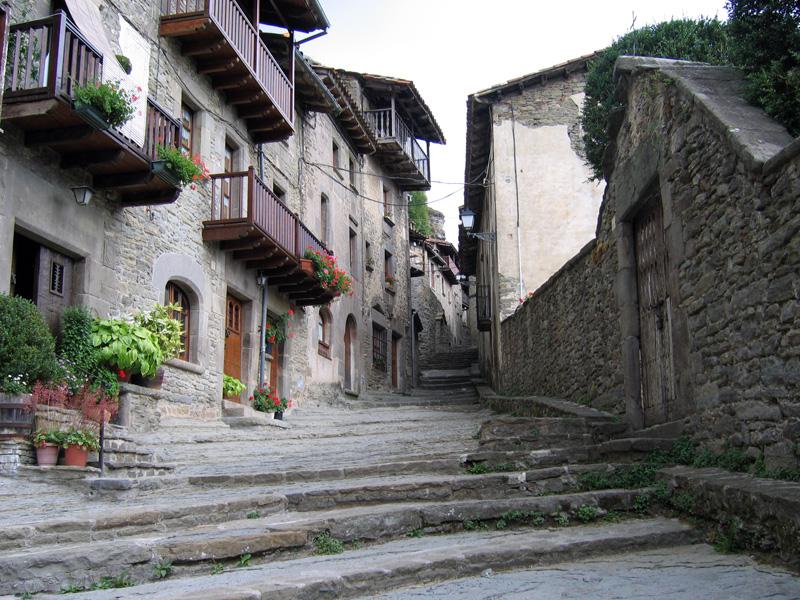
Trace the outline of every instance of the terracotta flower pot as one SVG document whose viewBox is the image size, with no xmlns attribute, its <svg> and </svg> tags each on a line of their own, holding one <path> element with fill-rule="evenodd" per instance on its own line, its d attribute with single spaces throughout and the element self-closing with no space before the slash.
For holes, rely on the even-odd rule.
<svg viewBox="0 0 800 600">
<path fill-rule="evenodd" d="M 314 264 L 312 260 L 308 259 L 300 259 L 300 265 L 301 269 L 304 273 L 310 277 L 314 277 L 315 273 Z"/>
<path fill-rule="evenodd" d="M 55 466 L 57 463 L 59 451 L 59 446 L 51 443 L 45 443 L 44 445 L 36 447 L 37 464 L 40 466 Z"/>
<path fill-rule="evenodd" d="M 69 445 L 65 450 L 65 457 L 64 464 L 67 466 L 71 466 L 85 468 L 88 460 L 88 449 L 75 445 Z"/>
</svg>

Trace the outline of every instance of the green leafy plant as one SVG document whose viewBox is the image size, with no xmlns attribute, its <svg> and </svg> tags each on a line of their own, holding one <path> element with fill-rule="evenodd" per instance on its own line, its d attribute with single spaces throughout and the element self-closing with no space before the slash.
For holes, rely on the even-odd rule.
<svg viewBox="0 0 800 600">
<path fill-rule="evenodd" d="M 224 568 L 223 564 L 214 562 L 213 561 L 210 573 L 212 575 L 218 575 L 224 572 Z"/>
<path fill-rule="evenodd" d="M 683 491 L 673 494 L 671 499 L 671 503 L 674 508 L 680 512 L 687 514 L 691 514 L 694 509 L 695 500 L 693 496 L 690 492 Z"/>
<path fill-rule="evenodd" d="M 257 519 L 261 517 L 260 512 L 255 510 L 247 513 L 246 516 L 247 519 Z"/>
<path fill-rule="evenodd" d="M 585 505 L 581 505 L 576 512 L 576 516 L 580 521 L 584 523 L 588 523 L 593 521 L 597 519 L 598 515 L 598 511 L 597 507 L 593 506 Z"/>
<path fill-rule="evenodd" d="M 139 99 L 136 93 L 123 90 L 119 81 L 111 81 L 101 82 L 95 81 L 74 87 L 73 96 L 76 107 L 89 106 L 95 108 L 112 127 L 120 127 L 132 118 L 135 111 L 134 102 Z M 137 92 L 141 92 L 141 88 L 137 86 Z"/>
<path fill-rule="evenodd" d="M 304 258 L 311 260 L 314 264 L 315 273 L 323 288 L 337 291 L 343 294 L 352 294 L 352 279 L 344 270 L 339 268 L 336 260 L 334 256 L 323 253 L 308 246 L 305 251 Z"/>
<path fill-rule="evenodd" d="M 240 380 L 227 374 L 223 374 L 223 397 L 228 398 L 235 398 L 239 397 L 246 387 Z"/>
<path fill-rule="evenodd" d="M 86 449 L 95 451 L 99 449 L 99 438 L 93 431 L 86 429 L 71 429 L 65 433 L 61 443 L 62 447 L 75 446 L 79 446 Z"/>
<path fill-rule="evenodd" d="M 182 186 L 191 185 L 193 190 L 196 183 L 201 183 L 209 179 L 209 171 L 199 155 L 191 157 L 180 149 L 173 146 L 157 145 L 157 152 L 159 159 L 165 161 L 167 167 L 179 180 Z"/>
<path fill-rule="evenodd" d="M 101 590 L 122 588 L 133 587 L 135 584 L 129 575 L 125 574 L 120 576 L 103 576 L 97 581 L 91 584 L 89 588 L 91 590 Z"/>
<path fill-rule="evenodd" d="M 430 222 L 430 216 L 426 193 L 418 190 L 411 193 L 408 210 L 410 223 L 413 229 L 427 237 L 432 236 L 432 228 Z"/>
<path fill-rule="evenodd" d="M 95 348 L 102 363 L 110 365 L 122 370 L 128 370 L 149 377 L 154 375 L 157 369 L 163 363 L 163 354 L 156 336 L 150 330 L 122 319 L 97 319 L 92 326 L 92 343 Z"/>
<path fill-rule="evenodd" d="M 172 574 L 173 568 L 172 560 L 164 559 L 153 565 L 153 570 L 152 568 L 153 576 L 157 579 L 164 579 L 168 577 Z"/>
<path fill-rule="evenodd" d="M 397 280 L 393 275 L 389 274 L 388 273 L 385 277 L 385 281 L 386 285 L 392 288 L 396 285 L 397 281 Z"/>
<path fill-rule="evenodd" d="M 37 429 L 32 436 L 32 441 L 35 447 L 42 447 L 46 444 L 53 444 L 61 446 L 67 433 L 57 429 Z"/>
<path fill-rule="evenodd" d="M 237 567 L 248 567 L 252 559 L 252 553 L 243 553 L 239 558 L 237 563 Z"/>
<path fill-rule="evenodd" d="M 133 322 L 151 333 L 162 355 L 162 361 L 177 357 L 183 350 L 182 336 L 184 335 L 182 322 L 172 317 L 183 310 L 179 304 L 162 305 L 157 303 L 150 311 L 137 313 L 133 318 Z"/>
<path fill-rule="evenodd" d="M 273 390 L 268 386 L 260 386 L 255 389 L 250 399 L 253 409 L 263 412 L 270 412 L 283 411 L 288 408 L 288 402 L 286 398 L 280 398 L 278 394 L 277 390 Z"/>
<path fill-rule="evenodd" d="M 565 513 L 559 513 L 554 520 L 557 526 L 561 527 L 565 527 L 569 526 L 570 522 L 569 516 Z"/>
<path fill-rule="evenodd" d="M 634 497 L 633 507 L 634 511 L 640 514 L 648 513 L 651 503 L 651 497 L 647 494 L 641 494 Z"/>
<path fill-rule="evenodd" d="M 406 533 L 407 537 L 418 538 L 420 538 L 424 536 L 424 530 L 421 528 L 416 528 Z"/>
<path fill-rule="evenodd" d="M 50 382 L 58 375 L 59 369 L 55 353 L 55 341 L 47 326 L 33 303 L 26 299 L 0 293 L 0 392 L 15 393 L 29 392 L 34 382 L 39 381 Z"/>
<path fill-rule="evenodd" d="M 290 334 L 290 321 L 294 314 L 294 309 L 290 308 L 287 312 L 277 316 L 270 315 L 267 320 L 266 333 L 266 341 L 272 344 L 284 342 Z"/>
<path fill-rule="evenodd" d="M 496 521 L 495 526 L 496 530 L 501 530 L 505 529 L 508 525 L 508 523 L 505 519 L 501 518 Z"/>
<path fill-rule="evenodd" d="M 315 537 L 313 541 L 315 548 L 315 554 L 322 555 L 331 555 L 343 553 L 344 548 L 341 541 L 331 536 L 329 532 L 324 532 Z"/>
<path fill-rule="evenodd" d="M 122 54 L 116 54 L 115 56 L 118 62 L 127 75 L 131 74 L 132 69 L 132 65 L 130 59 L 126 56 Z"/>
<path fill-rule="evenodd" d="M 484 474 L 489 472 L 488 468 L 485 463 L 474 463 L 470 465 L 466 468 L 467 473 L 475 475 Z"/>
<path fill-rule="evenodd" d="M 741 521 L 735 518 L 725 523 L 720 523 L 713 536 L 713 546 L 716 551 L 720 553 L 727 554 L 737 551 L 738 547 L 737 538 L 742 527 Z"/>
</svg>

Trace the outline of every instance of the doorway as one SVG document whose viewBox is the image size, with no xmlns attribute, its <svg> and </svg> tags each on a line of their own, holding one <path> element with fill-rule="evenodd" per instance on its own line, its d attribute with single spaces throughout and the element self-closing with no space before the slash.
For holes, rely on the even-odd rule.
<svg viewBox="0 0 800 600">
<path fill-rule="evenodd" d="M 393 388 L 399 388 L 399 374 L 398 361 L 399 341 L 399 337 L 393 334 L 392 336 L 391 351 L 391 383 Z"/>
<path fill-rule="evenodd" d="M 356 387 L 356 375 L 355 371 L 356 359 L 355 352 L 357 336 L 356 323 L 353 316 L 349 315 L 346 321 L 344 337 L 344 362 L 345 376 L 344 381 L 345 389 L 354 391 Z"/>
<path fill-rule="evenodd" d="M 637 283 L 640 329 L 641 401 L 645 427 L 675 419 L 676 399 L 672 339 L 672 308 L 667 283 L 667 269 L 668 261 L 663 224 L 663 214 L 660 196 L 655 194 L 636 217 L 634 227 Z"/>
<path fill-rule="evenodd" d="M 285 349 L 284 342 L 270 344 L 267 349 L 268 354 L 271 356 L 270 365 L 269 385 L 272 390 L 276 390 L 280 393 L 282 373 L 282 366 L 284 351 Z"/>
<path fill-rule="evenodd" d="M 241 380 L 242 332 L 242 301 L 229 294 L 226 299 L 225 328 L 224 361 L 224 373 L 230 376 Z M 240 398 L 231 398 L 231 400 L 240 401 Z"/>
</svg>

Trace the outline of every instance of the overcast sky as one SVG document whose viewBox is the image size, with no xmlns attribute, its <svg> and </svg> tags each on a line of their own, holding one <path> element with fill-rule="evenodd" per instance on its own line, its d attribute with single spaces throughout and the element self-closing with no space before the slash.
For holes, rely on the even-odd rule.
<svg viewBox="0 0 800 600">
<path fill-rule="evenodd" d="M 304 45 L 303 50 L 310 57 L 329 66 L 413 80 L 445 134 L 447 145 L 431 145 L 431 180 L 457 184 L 434 183 L 427 195 L 432 206 L 445 213 L 447 238 L 457 243 L 458 207 L 463 201 L 463 190 L 459 185 L 464 178 L 466 99 L 469 94 L 506 81 L 591 52 L 606 46 L 630 28 L 634 12 L 637 27 L 673 18 L 708 16 L 725 19 L 724 0 L 671 0 L 651 1 L 599 0 L 493 0 L 488 2 L 472 0 L 320 0 L 331 24 L 328 35 Z"/>
</svg>

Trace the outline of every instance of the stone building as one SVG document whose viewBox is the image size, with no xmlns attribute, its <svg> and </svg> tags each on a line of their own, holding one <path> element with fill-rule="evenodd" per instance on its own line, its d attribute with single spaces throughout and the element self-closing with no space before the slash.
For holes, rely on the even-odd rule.
<svg viewBox="0 0 800 600">
<path fill-rule="evenodd" d="M 457 250 L 453 244 L 442 239 L 429 238 L 411 229 L 410 234 L 411 295 L 413 312 L 419 317 L 419 323 L 415 330 L 417 342 L 415 354 L 417 365 L 424 364 L 435 354 L 446 352 L 469 344 L 469 340 L 463 291 L 457 259 Z"/>
<path fill-rule="evenodd" d="M 593 236 L 604 185 L 591 181 L 592 175 L 583 155 L 580 120 L 587 65 L 594 55 L 590 54 L 470 95 L 467 101 L 467 132 L 464 207 L 477 214 L 475 231 L 485 234 L 481 239 L 469 235 L 461 227 L 459 236 L 462 270 L 466 276 L 475 275 L 475 296 L 479 330 L 490 334 L 477 337 L 481 361 L 487 371 L 497 370 L 503 351 L 499 334 L 501 321 L 514 312 L 522 298 L 539 287 Z"/>
<path fill-rule="evenodd" d="M 797 274 L 800 269 L 800 143 L 758 109 L 744 101 L 745 81 L 734 68 L 641 57 L 620 57 L 615 68 L 616 91 L 626 110 L 614 121 L 605 162 L 607 184 L 596 236 L 502 325 L 502 369 L 494 374 L 495 387 L 504 393 L 554 396 L 580 401 L 621 414 L 634 430 L 668 423 L 680 428 L 714 451 L 740 451 L 771 469 L 800 466 L 800 336 L 800 290 Z"/>
<path fill-rule="evenodd" d="M 329 22 L 315 0 L 263 2 L 246 9 L 233 1 L 152 4 L 135 0 L 111 3 L 98 0 L 16 2 L 10 10 L 9 74 L 4 92 L 0 149 L 0 291 L 30 297 L 56 328 L 61 308 L 83 304 L 99 316 L 127 314 L 169 300 L 185 306 L 186 350 L 180 358 L 167 362 L 164 388 L 156 393 L 127 387 L 128 426 L 145 428 L 169 417 L 219 418 L 222 372 L 241 378 L 251 391 L 259 379 L 262 298 L 272 320 L 289 319 L 288 339 L 267 345 L 265 379 L 285 396 L 300 402 L 316 389 L 404 385 L 410 361 L 406 344 L 408 314 L 407 219 L 404 190 L 428 188 L 430 179 L 427 155 L 416 139 L 443 142 L 443 136 L 412 82 L 336 71 L 308 62 L 298 50 L 302 35 L 327 29 Z M 75 84 L 95 79 L 118 80 L 137 95 L 135 118 L 119 129 L 94 126 L 72 106 Z M 302 271 L 299 262 L 308 246 L 331 254 L 355 278 L 353 295 L 333 300 L 314 276 Z M 157 159 L 157 145 L 173 145 L 202 158 L 212 174 L 208 183 L 182 187 L 163 174 Z M 128 57 L 131 72 L 127 75 L 115 55 Z M 285 29 L 284 33 L 265 33 L 257 24 Z M 387 274 L 395 274 L 395 287 L 386 285 Z"/>
</svg>

